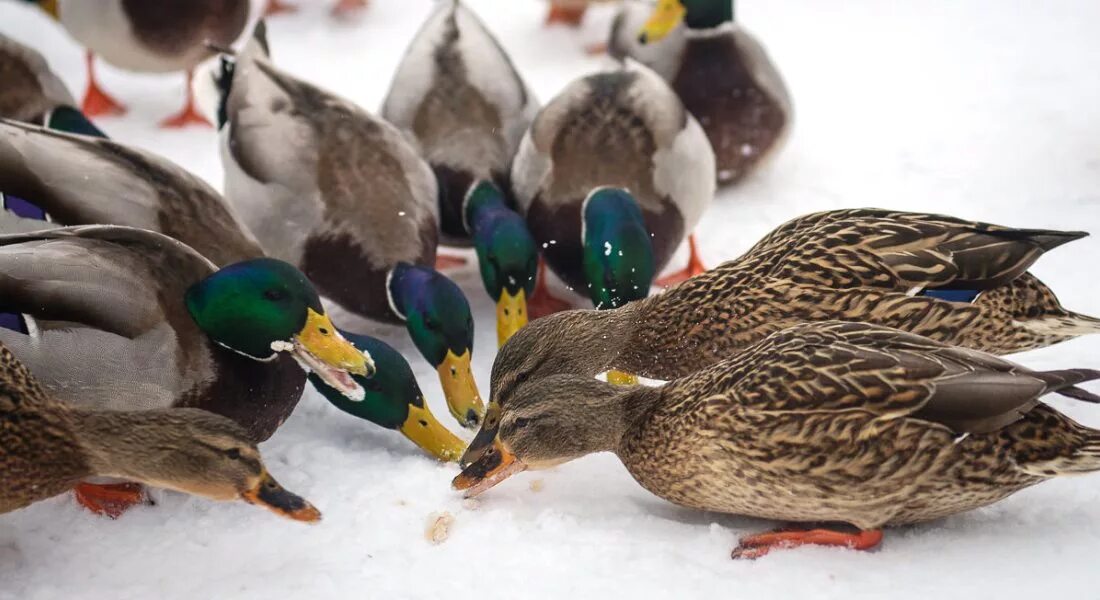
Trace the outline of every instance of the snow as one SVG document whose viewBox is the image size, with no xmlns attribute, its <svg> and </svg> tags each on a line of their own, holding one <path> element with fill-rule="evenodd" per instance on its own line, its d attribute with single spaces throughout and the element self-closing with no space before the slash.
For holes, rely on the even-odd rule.
<svg viewBox="0 0 1100 600">
<path fill-rule="evenodd" d="M 680 509 L 644 492 L 611 455 L 593 456 L 543 473 L 523 474 L 484 495 L 474 509 L 448 488 L 456 467 L 430 461 L 397 434 L 372 427 L 339 412 L 310 391 L 294 415 L 262 449 L 274 476 L 324 511 L 323 523 L 306 527 L 243 504 L 219 504 L 159 491 L 157 507 L 136 508 L 114 522 L 83 513 L 67 494 L 0 518 L 0 599 L 77 598 L 558 598 L 568 595 L 643 598 L 902 597 L 1095 597 L 1100 578 L 1095 566 L 1100 545 L 1100 476 L 1058 480 L 1025 491 L 994 506 L 926 525 L 888 531 L 882 548 L 873 554 L 809 547 L 743 563 L 727 558 L 738 536 L 768 528 L 771 523 Z M 924 2 L 748 0 L 738 3 L 739 18 L 764 41 L 791 88 L 797 115 L 789 144 L 764 171 L 733 191 L 723 191 L 702 222 L 699 243 L 709 264 L 735 257 L 766 232 L 791 217 L 815 210 L 859 206 L 935 211 L 1011 225 L 1100 231 L 1100 118 L 1100 42 L 1095 34 L 1100 4 L 1089 0 L 1031 3 L 990 0 L 929 0 Z M 377 110 L 405 46 L 433 5 L 429 0 L 376 0 L 359 22 L 334 23 L 321 0 L 300 0 L 303 12 L 269 21 L 274 60 L 291 71 Z M 601 61 L 584 55 L 582 45 L 601 39 L 613 13 L 605 6 L 591 13 L 580 31 L 541 28 L 545 3 L 532 0 L 470 0 L 543 100 Z M 153 124 L 180 107 L 184 77 L 131 75 L 99 65 L 103 84 L 132 108 L 126 118 L 102 120 L 103 129 L 116 138 L 160 152 L 222 186 L 215 136 L 210 130 L 160 131 Z M 1034 268 L 1071 309 L 1100 315 L 1093 276 L 1100 241 L 1091 237 L 1050 253 Z M 82 53 L 63 33 L 19 2 L 0 3 L 0 31 L 38 46 L 76 94 L 83 90 Z M 485 394 L 495 341 L 492 306 L 471 266 L 455 276 L 469 294 L 478 322 L 474 371 Z M 1033 367 L 1099 367 L 1100 338 L 1079 340 L 1018 358 Z M 448 419 L 434 372 L 397 330 L 389 335 L 410 358 L 436 414 Z M 424 538 L 429 515 L 445 511 L 455 516 L 448 538 L 436 546 Z M 1076 418 L 1100 427 L 1097 408 L 1053 400 Z"/>
</svg>

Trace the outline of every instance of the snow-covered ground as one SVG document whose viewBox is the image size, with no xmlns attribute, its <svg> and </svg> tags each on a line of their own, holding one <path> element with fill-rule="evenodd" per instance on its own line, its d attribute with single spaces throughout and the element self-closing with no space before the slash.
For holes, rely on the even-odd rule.
<svg viewBox="0 0 1100 600">
<path fill-rule="evenodd" d="M 770 523 L 678 509 L 642 491 L 611 455 L 594 456 L 542 473 L 521 475 L 495 489 L 470 508 L 448 487 L 456 466 L 436 464 L 399 436 L 343 415 L 310 391 L 291 420 L 261 448 L 273 472 L 287 487 L 307 496 L 324 512 L 324 522 L 311 528 L 242 504 L 217 504 L 161 491 L 156 507 L 133 509 L 116 522 L 92 517 L 65 495 L 0 518 L 0 598 L 544 598 L 613 596 L 622 598 L 947 597 L 1097 597 L 1100 584 L 1100 475 L 1061 480 L 1033 488 L 992 507 L 931 524 L 888 532 L 881 550 L 870 554 L 814 547 L 779 553 L 755 562 L 731 562 L 729 552 L 739 535 L 765 529 Z M 739 18 L 762 38 L 789 83 L 798 112 L 790 143 L 765 172 L 717 199 L 699 233 L 708 263 L 735 257 L 765 232 L 795 215 L 822 209 L 867 206 L 942 212 L 1016 226 L 1100 230 L 1100 3 L 1090 0 L 1027 3 L 998 0 L 888 1 L 746 0 L 738 3 Z M 269 22 L 275 60 L 287 69 L 376 110 L 404 47 L 432 6 L 431 0 L 375 0 L 358 23 L 333 23 L 322 0 L 299 0 L 304 10 Z M 607 8 L 592 12 L 581 30 L 541 27 L 545 3 L 534 0 L 468 0 L 501 39 L 542 100 L 601 62 L 582 53 L 582 45 L 601 39 L 612 17 Z M 221 187 L 221 172 L 212 131 L 162 132 L 153 123 L 179 108 L 184 77 L 129 75 L 100 66 L 103 84 L 132 107 L 127 117 L 100 122 L 109 135 L 165 154 Z M 1034 269 L 1072 309 L 1100 315 L 1100 299 L 1095 295 L 1099 239 L 1085 239 L 1044 257 Z M 82 54 L 63 32 L 18 1 L 0 3 L 0 31 L 39 47 L 77 95 L 83 88 Z M 491 307 L 472 268 L 455 275 L 476 308 L 478 328 L 475 373 L 485 394 L 495 343 Z M 1100 367 L 1100 338 L 1076 341 L 1019 358 L 1036 367 Z M 447 418 L 434 373 L 399 334 L 390 337 L 408 353 L 436 414 Z M 428 514 L 445 510 L 457 517 L 448 540 L 437 546 L 424 540 Z M 1100 408 L 1054 402 L 1085 423 L 1100 426 Z"/>
</svg>

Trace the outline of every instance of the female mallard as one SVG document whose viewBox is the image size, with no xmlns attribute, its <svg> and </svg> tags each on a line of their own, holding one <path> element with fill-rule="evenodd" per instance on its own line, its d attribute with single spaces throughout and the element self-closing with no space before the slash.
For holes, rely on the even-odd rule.
<svg viewBox="0 0 1100 600">
<path fill-rule="evenodd" d="M 282 488 L 268 473 L 257 449 L 244 430 L 230 420 L 199 409 L 102 410 L 71 407 L 51 399 L 34 378 L 6 347 L 0 345 L 0 469 L 5 475 L 0 487 L 0 513 L 9 512 L 80 486 L 79 482 L 94 475 L 121 478 L 217 500 L 244 500 L 298 521 L 316 522 L 321 515 L 311 504 Z"/>
<path fill-rule="evenodd" d="M 31 122 L 40 122 L 45 114 L 60 106 L 73 107 L 75 102 L 65 85 L 49 67 L 42 55 L 30 47 L 21 44 L 12 39 L 0 34 L 0 81 L 3 85 L 0 89 L 0 118 Z"/>
<path fill-rule="evenodd" d="M 414 39 L 397 71 L 381 115 L 416 139 L 439 182 L 440 227 L 444 244 L 468 246 L 472 238 L 478 257 L 484 287 L 497 303 L 497 331 L 500 344 L 527 322 L 526 302 L 535 286 L 537 248 L 522 218 L 510 208 L 503 192 L 508 186 L 508 171 L 520 141 L 539 106 L 504 51 L 474 13 L 456 0 L 447 0 L 440 3 Z"/>
<path fill-rule="evenodd" d="M 269 254 L 297 265 L 327 298 L 353 313 L 376 320 L 404 324 L 420 352 L 436 368 L 452 413 L 465 427 L 476 427 L 484 410 L 470 367 L 474 322 L 465 296 L 455 284 L 433 269 L 437 244 L 437 183 L 431 170 L 396 127 L 333 95 L 276 69 L 269 60 L 262 21 L 251 41 L 233 63 L 223 58 L 221 71 L 212 78 L 197 79 L 200 85 L 214 84 L 221 95 L 217 110 L 226 176 L 225 195 Z"/>
<path fill-rule="evenodd" d="M 713 153 L 697 121 L 687 113 L 673 91 L 653 72 L 641 66 L 594 74 L 574 81 L 540 111 L 522 141 L 512 169 L 512 182 L 520 209 L 549 267 L 573 289 L 585 291 L 598 308 L 614 307 L 647 296 L 655 275 L 663 268 L 712 200 L 715 186 Z M 535 297 L 547 297 L 544 279 L 540 277 Z M 702 269 L 694 255 L 686 275 Z"/>
<path fill-rule="evenodd" d="M 504 408 L 496 448 L 456 478 L 456 486 L 474 496 L 516 472 L 553 465 L 594 452 L 613 451 L 643 488 L 667 500 L 691 508 L 801 523 L 848 523 L 859 529 L 855 534 L 830 529 L 786 530 L 743 538 L 733 557 L 754 559 L 773 549 L 812 544 L 874 548 L 882 538 L 882 528 L 936 519 L 991 504 L 1024 488 L 1058 476 L 1100 470 L 1100 431 L 1080 425 L 1038 400 L 1051 392 L 1090 402 L 1100 402 L 1100 397 L 1073 386 L 1100 377 L 1100 371 L 1078 369 L 1036 372 L 982 353 L 946 345 L 919 336 L 869 324 L 825 322 L 800 325 L 774 335 L 707 369 L 660 387 L 613 386 L 582 375 L 557 375 L 521 384 L 511 403 Z"/>
<path fill-rule="evenodd" d="M 610 36 L 609 51 L 616 58 L 630 57 L 653 68 L 672 85 L 689 111 L 699 120 L 714 149 L 719 184 L 735 183 L 747 175 L 781 147 L 789 130 L 792 117 L 791 101 L 786 86 L 759 41 L 734 20 L 733 0 L 659 0 L 655 8 L 639 2 L 628 2 L 617 17 Z M 652 16 L 643 24 L 644 14 L 652 11 Z"/>
<path fill-rule="evenodd" d="M 88 85 L 82 104 L 82 111 L 89 116 L 125 113 L 125 107 L 101 90 L 94 73 L 94 56 L 98 55 L 112 65 L 129 71 L 161 73 L 187 71 L 189 81 L 193 67 L 214 54 L 209 46 L 228 47 L 238 38 L 247 23 L 250 5 L 249 0 L 161 0 L 157 2 L 138 0 L 101 0 L 93 3 L 82 0 L 28 0 L 39 5 L 58 21 L 75 40 L 87 48 L 86 62 L 88 77 Z M 179 127 L 194 123 L 209 124 L 196 112 L 188 84 L 186 105 L 180 113 L 163 121 L 162 127 Z"/>
<path fill-rule="evenodd" d="M 287 418 L 303 393 L 307 368 L 350 397 L 363 398 L 363 390 L 349 374 L 365 375 L 374 370 L 369 358 L 338 335 L 309 282 L 291 265 L 267 257 L 237 263 L 219 269 L 192 249 L 162 234 L 127 227 L 83 226 L 0 237 L 0 311 L 10 313 L 13 321 L 0 328 L 0 340 L 24 361 L 55 398 L 74 405 L 113 409 L 197 407 L 235 419 L 255 441 L 266 439 Z"/>
<path fill-rule="evenodd" d="M 490 408 L 483 431 L 477 435 L 466 457 L 473 458 L 487 449 L 500 406 L 512 401 L 518 381 L 563 373 L 594 375 L 610 369 L 666 380 L 685 376 L 727 358 L 770 334 L 801 323 L 836 319 L 873 323 L 923 335 L 938 341 L 1002 355 L 1042 347 L 1084 334 L 1100 332 L 1100 320 L 1064 310 L 1051 290 L 1026 271 L 1045 251 L 1081 237 L 1084 233 L 1015 229 L 943 216 L 869 209 L 817 212 L 780 226 L 739 259 L 733 260 L 657 295 L 610 311 L 573 311 L 533 321 L 502 348 L 493 367 Z"/>
</svg>

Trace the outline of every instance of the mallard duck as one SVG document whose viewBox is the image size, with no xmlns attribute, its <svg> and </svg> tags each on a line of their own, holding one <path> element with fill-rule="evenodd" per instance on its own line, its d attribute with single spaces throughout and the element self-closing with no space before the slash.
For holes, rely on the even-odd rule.
<svg viewBox="0 0 1100 600">
<path fill-rule="evenodd" d="M 125 113 L 125 107 L 104 92 L 97 82 L 94 71 L 94 57 L 98 55 L 112 65 L 129 71 L 161 73 L 186 71 L 190 83 L 192 68 L 214 54 L 209 45 L 227 47 L 237 39 L 247 23 L 250 6 L 249 0 L 163 0 L 156 2 L 125 0 L 101 0 L 97 2 L 82 0 L 28 0 L 39 5 L 59 22 L 74 39 L 87 48 L 86 59 L 88 85 L 81 107 L 83 112 L 91 117 Z M 187 87 L 187 103 L 181 112 L 162 121 L 161 126 L 180 127 L 195 123 L 210 125 L 196 110 L 191 96 L 189 83 Z"/>
<path fill-rule="evenodd" d="M 465 460 L 471 460 L 488 449 L 501 406 L 511 401 L 520 380 L 564 373 L 596 375 L 611 368 L 664 381 L 681 377 L 719 362 L 774 332 L 805 322 L 838 319 L 873 323 L 927 336 L 935 340 L 1001 355 L 1047 346 L 1085 334 L 1100 332 L 1100 320 L 1064 310 L 1051 290 L 1026 270 L 1046 251 L 1087 235 L 1079 232 L 1016 229 L 944 216 L 870 209 L 823 211 L 796 219 L 777 228 L 742 256 L 652 297 L 609 311 L 571 311 L 532 321 L 502 348 L 493 366 L 490 403 L 485 426 L 472 443 Z"/>
<path fill-rule="evenodd" d="M 345 338 L 373 359 L 377 372 L 371 377 L 353 376 L 366 392 L 363 401 L 354 401 L 328 385 L 314 373 L 309 376 L 310 380 L 325 397 L 339 409 L 357 417 L 368 420 L 385 428 L 399 431 L 406 437 L 431 455 L 442 461 L 456 461 L 467 445 L 438 422 L 428 407 L 411 368 L 405 358 L 393 348 L 377 338 L 342 331 Z"/>
<path fill-rule="evenodd" d="M 33 49 L 5 36 L 0 33 L 0 81 L 4 82 L 0 90 L 0 118 L 4 118 L 30 122 L 40 122 L 45 114 L 60 106 L 74 106 L 75 102 L 65 85 L 51 69 L 42 55 Z"/>
<path fill-rule="evenodd" d="M 467 300 L 457 285 L 433 269 L 438 239 L 437 183 L 431 169 L 397 128 L 353 104 L 279 70 L 269 60 L 263 22 L 235 61 L 223 59 L 220 71 L 197 80 L 202 98 L 218 98 L 217 107 L 206 107 L 218 116 L 226 176 L 225 195 L 268 254 L 297 265 L 327 298 L 352 313 L 375 320 L 404 325 L 423 356 L 436 368 L 452 413 L 463 426 L 476 427 L 484 410 L 470 367 L 473 339 L 473 321 Z"/>
<path fill-rule="evenodd" d="M 689 111 L 698 118 L 714 149 L 719 184 L 730 184 L 741 180 L 776 152 L 786 139 L 793 116 L 789 93 L 782 78 L 758 40 L 734 20 L 734 0 L 659 0 L 656 7 L 640 2 L 627 2 L 614 22 L 609 43 L 610 54 L 620 58 L 629 57 L 649 65 L 671 84 Z"/>
<path fill-rule="evenodd" d="M 117 410 L 196 406 L 238 421 L 254 441 L 266 440 L 289 415 L 303 393 L 307 368 L 354 400 L 365 394 L 350 374 L 368 375 L 374 368 L 371 359 L 340 336 L 324 311 L 316 292 L 300 272 L 282 261 L 263 257 L 219 268 L 184 244 L 155 232 L 119 226 L 85 226 L 0 236 L 0 311 L 12 314 L 0 331 L 0 341 L 20 357 L 55 398 L 74 405 Z"/>
<path fill-rule="evenodd" d="M 505 196 L 511 162 L 521 139 L 539 106 L 502 48 L 476 15 L 456 0 L 442 0 L 415 37 L 400 64 L 382 110 L 382 116 L 414 138 L 438 178 L 441 239 L 447 245 L 469 245 L 471 240 L 476 248 L 484 287 L 497 303 L 498 340 L 500 344 L 527 322 L 526 302 L 534 288 L 538 250 L 522 218 L 510 208 Z"/>
<path fill-rule="evenodd" d="M 216 500 L 241 500 L 264 507 L 294 520 L 313 522 L 320 520 L 320 512 L 302 498 L 282 488 L 267 471 L 257 449 L 244 430 L 229 419 L 199 409 L 103 410 L 70 407 L 51 399 L 27 369 L 4 347 L 0 344 L 0 469 L 5 475 L 0 487 L 0 513 L 10 512 L 74 488 L 82 480 L 94 476 L 118 477 Z"/>
<path fill-rule="evenodd" d="M 774 549 L 813 543 L 869 549 L 882 540 L 882 528 L 936 519 L 991 504 L 1022 489 L 1054 477 L 1100 470 L 1100 431 L 1082 426 L 1038 400 L 1050 392 L 1089 402 L 1100 402 L 1100 397 L 1074 386 L 1100 378 L 1100 371 L 1077 369 L 1037 372 L 980 352 L 954 347 L 915 335 L 869 324 L 824 322 L 800 325 L 775 334 L 706 369 L 660 387 L 610 385 L 582 375 L 558 375 L 532 380 L 520 386 L 503 412 L 495 450 L 465 470 L 454 484 L 475 496 L 516 472 L 559 464 L 594 452 L 613 451 L 643 488 L 673 503 L 698 509 L 800 523 L 848 523 L 858 529 L 853 533 L 830 529 L 787 530 L 744 537 L 732 556 L 754 559 Z"/>
<path fill-rule="evenodd" d="M 572 288 L 586 293 L 598 308 L 615 307 L 648 295 L 655 275 L 662 270 L 687 234 L 693 229 L 715 193 L 714 155 L 697 121 L 687 113 L 673 91 L 654 73 L 641 65 L 589 75 L 571 83 L 539 112 L 521 143 L 512 171 L 512 182 L 519 207 L 550 269 Z M 534 297 L 550 297 L 541 276 Z M 685 277 L 702 268 L 694 256 Z M 541 315 L 551 311 L 535 302 Z"/>
</svg>

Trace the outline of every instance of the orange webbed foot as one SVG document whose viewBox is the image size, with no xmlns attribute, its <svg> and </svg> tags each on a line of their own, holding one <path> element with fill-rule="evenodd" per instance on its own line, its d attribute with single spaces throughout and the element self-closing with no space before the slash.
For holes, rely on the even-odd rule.
<svg viewBox="0 0 1100 600">
<path fill-rule="evenodd" d="M 152 504 L 140 483 L 128 483 L 102 484 L 80 483 L 74 489 L 74 495 L 77 502 L 95 514 L 104 515 L 112 519 L 116 519 L 132 506 L 140 504 Z"/>
<path fill-rule="evenodd" d="M 282 14 L 288 14 L 297 13 L 299 9 L 296 5 L 285 3 L 280 0 L 269 0 L 264 15 L 266 17 Z"/>
<path fill-rule="evenodd" d="M 367 8 L 368 4 L 368 0 L 340 0 L 332 7 L 332 16 L 339 18 L 350 18 L 357 15 Z"/>
<path fill-rule="evenodd" d="M 668 287 L 682 282 L 690 278 L 700 274 L 707 270 L 700 258 L 694 235 L 690 235 L 688 239 L 690 254 L 688 264 L 682 269 L 657 280 L 656 285 L 660 287 Z"/>
<path fill-rule="evenodd" d="M 583 4 L 579 5 L 575 2 L 564 4 L 557 2 L 551 1 L 551 5 L 545 21 L 546 26 L 558 23 L 574 27 L 580 26 L 587 8 Z"/>
<path fill-rule="evenodd" d="M 731 559 L 755 559 L 766 555 L 773 550 L 794 548 L 805 545 L 814 545 L 844 547 L 856 550 L 869 550 L 879 546 L 883 537 L 882 529 L 868 530 L 861 530 L 857 532 L 845 532 L 828 529 L 812 529 L 808 530 L 781 530 L 748 536 L 741 539 L 737 548 L 732 551 Z"/>
<path fill-rule="evenodd" d="M 81 110 L 86 116 L 91 117 L 126 114 L 126 107 L 102 90 L 95 77 L 94 64 L 94 53 L 87 51 L 85 57 L 88 83 L 81 106 Z"/>
</svg>

